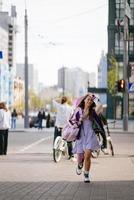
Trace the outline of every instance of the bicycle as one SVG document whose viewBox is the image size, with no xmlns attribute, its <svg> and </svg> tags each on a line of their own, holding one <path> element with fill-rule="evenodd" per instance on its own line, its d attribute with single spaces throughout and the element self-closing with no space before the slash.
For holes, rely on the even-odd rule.
<svg viewBox="0 0 134 200">
<path fill-rule="evenodd" d="M 109 155 L 114 156 L 114 151 L 112 139 L 110 135 L 110 133 L 108 125 L 110 123 L 115 123 L 115 121 L 111 122 L 110 122 L 105 125 L 105 131 L 107 135 L 106 140 L 107 138 L 107 154 L 102 147 L 102 137 L 100 132 L 103 130 L 97 129 L 96 128 L 95 132 L 99 141 L 101 148 L 99 150 L 95 151 L 92 152 L 92 156 L 93 158 L 97 158 L 99 156 L 100 152 L 103 152 L 104 155 Z"/>
<path fill-rule="evenodd" d="M 67 143 L 64 139 L 63 140 L 61 136 L 57 136 L 54 142 L 53 149 L 53 158 L 56 163 L 60 161 L 61 160 L 61 156 L 64 155 L 64 156 L 68 156 L 68 148 Z"/>
</svg>

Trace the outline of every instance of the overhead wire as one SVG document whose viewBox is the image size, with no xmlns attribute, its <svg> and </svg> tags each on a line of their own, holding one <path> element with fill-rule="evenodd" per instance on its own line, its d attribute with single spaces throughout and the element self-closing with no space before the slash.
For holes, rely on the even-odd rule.
<svg viewBox="0 0 134 200">
<path fill-rule="evenodd" d="M 60 18 L 52 22 L 53 23 L 55 23 L 68 20 L 74 18 L 74 17 L 78 17 L 83 15 L 90 14 L 100 9 L 105 7 L 107 4 L 104 4 L 95 8 L 91 9 L 78 13 L 71 15 L 66 17 Z"/>
</svg>

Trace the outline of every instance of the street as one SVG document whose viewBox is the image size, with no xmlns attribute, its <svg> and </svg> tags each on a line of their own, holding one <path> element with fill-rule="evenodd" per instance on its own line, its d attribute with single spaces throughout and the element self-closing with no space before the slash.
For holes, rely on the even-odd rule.
<svg viewBox="0 0 134 200">
<path fill-rule="evenodd" d="M 53 128 L 40 130 L 30 129 L 29 131 L 19 132 L 9 132 L 9 141 L 8 156 L 0 156 L 0 200 L 9 199 L 19 200 L 20 199 L 45 199 L 84 199 L 100 199 L 117 200 L 121 199 L 126 200 L 133 200 L 134 198 L 134 149 L 133 145 L 134 143 L 134 134 L 112 134 L 115 152 L 115 156 L 105 155 L 101 154 L 98 159 L 92 159 L 91 178 L 92 183 L 84 185 L 83 180 L 83 176 L 77 176 L 75 173 L 76 163 L 67 159 L 64 155 L 59 163 L 54 163 L 52 155 Z"/>
</svg>

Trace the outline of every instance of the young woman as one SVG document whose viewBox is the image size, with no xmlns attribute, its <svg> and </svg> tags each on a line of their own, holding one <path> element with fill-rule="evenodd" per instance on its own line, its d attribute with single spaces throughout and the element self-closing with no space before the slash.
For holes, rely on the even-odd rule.
<svg viewBox="0 0 134 200">
<path fill-rule="evenodd" d="M 80 130 L 79 135 L 75 143 L 75 146 L 73 151 L 76 155 L 77 154 L 78 165 L 76 171 L 77 175 L 79 175 L 82 173 L 82 169 L 84 166 L 84 182 L 90 182 L 89 175 L 91 164 L 91 152 L 100 148 L 100 146 L 94 131 L 93 132 L 92 126 L 93 114 L 95 105 L 94 100 L 95 96 L 89 94 L 84 97 L 83 98 L 76 109 L 78 110 L 74 112 L 77 114 L 75 115 L 76 119 L 76 121 L 81 121 L 81 126 Z"/>
</svg>

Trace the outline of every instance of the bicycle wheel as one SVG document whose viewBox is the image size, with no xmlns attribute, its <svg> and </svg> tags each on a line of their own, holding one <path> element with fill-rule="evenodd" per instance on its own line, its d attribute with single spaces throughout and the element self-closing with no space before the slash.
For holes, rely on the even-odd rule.
<svg viewBox="0 0 134 200">
<path fill-rule="evenodd" d="M 111 137 L 107 138 L 107 141 L 109 149 L 111 155 L 114 156 L 114 150 L 111 138 L 109 138 Z"/>
<path fill-rule="evenodd" d="M 55 162 L 59 162 L 61 158 L 62 154 L 62 150 L 61 149 L 63 142 L 62 143 L 62 139 L 59 135 L 55 140 L 53 150 L 53 158 Z"/>
</svg>

